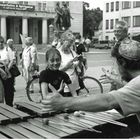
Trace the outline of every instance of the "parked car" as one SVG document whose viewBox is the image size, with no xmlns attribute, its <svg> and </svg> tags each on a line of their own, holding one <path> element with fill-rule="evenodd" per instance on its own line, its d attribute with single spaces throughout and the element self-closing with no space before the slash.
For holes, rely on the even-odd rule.
<svg viewBox="0 0 140 140">
<path fill-rule="evenodd" d="M 107 40 L 101 40 L 103 41 L 99 41 L 95 43 L 94 42 L 92 46 L 93 48 L 102 49 L 110 49 L 111 47 L 110 46 L 110 42 Z"/>
</svg>

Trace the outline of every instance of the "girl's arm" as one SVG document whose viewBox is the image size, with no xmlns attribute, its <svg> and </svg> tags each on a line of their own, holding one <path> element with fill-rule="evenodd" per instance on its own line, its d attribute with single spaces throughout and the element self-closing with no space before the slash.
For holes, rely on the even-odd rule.
<svg viewBox="0 0 140 140">
<path fill-rule="evenodd" d="M 41 83 L 41 88 L 43 99 L 46 99 L 48 94 L 49 94 L 48 89 L 48 84 L 44 82 Z"/>
<path fill-rule="evenodd" d="M 74 98 L 75 97 L 77 96 L 77 93 L 75 89 L 74 91 L 71 85 L 71 84 L 66 85 L 68 86 L 69 90 Z"/>
</svg>

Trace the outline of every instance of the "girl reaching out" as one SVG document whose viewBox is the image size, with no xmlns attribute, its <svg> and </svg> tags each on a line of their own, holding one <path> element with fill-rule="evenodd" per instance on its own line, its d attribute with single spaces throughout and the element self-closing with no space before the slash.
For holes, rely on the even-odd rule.
<svg viewBox="0 0 140 140">
<path fill-rule="evenodd" d="M 70 91 L 72 97 L 73 96 L 77 96 L 77 95 L 76 91 L 73 90 L 70 85 L 71 83 L 71 81 L 68 75 L 64 72 L 59 70 L 59 68 L 61 64 L 61 56 L 58 50 L 54 48 L 49 49 L 46 53 L 46 63 L 47 65 L 45 70 L 44 70 L 40 73 L 40 77 L 39 81 L 41 85 L 41 87 L 43 99 L 47 98 L 47 97 L 51 91 L 49 87 L 49 83 L 50 84 L 55 87 L 62 96 L 67 96 L 64 92 L 63 87 L 64 89 L 64 82 L 68 87 Z"/>
</svg>

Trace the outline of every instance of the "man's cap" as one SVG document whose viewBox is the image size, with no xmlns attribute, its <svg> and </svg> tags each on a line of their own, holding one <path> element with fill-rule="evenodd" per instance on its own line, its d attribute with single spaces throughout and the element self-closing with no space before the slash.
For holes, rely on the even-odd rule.
<svg viewBox="0 0 140 140">
<path fill-rule="evenodd" d="M 129 60 L 140 60 L 140 42 L 129 39 L 127 39 L 123 41 L 119 47 L 119 54 L 123 57 Z"/>
</svg>

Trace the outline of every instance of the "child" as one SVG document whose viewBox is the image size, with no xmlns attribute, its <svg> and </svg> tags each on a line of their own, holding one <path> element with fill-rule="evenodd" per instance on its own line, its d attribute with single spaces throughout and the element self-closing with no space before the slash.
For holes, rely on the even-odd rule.
<svg viewBox="0 0 140 140">
<path fill-rule="evenodd" d="M 45 70 L 44 70 L 40 73 L 40 77 L 39 81 L 41 85 L 41 87 L 43 99 L 45 99 L 51 90 L 50 90 L 48 85 L 50 84 L 54 86 L 56 89 L 57 90 L 58 90 L 61 95 L 66 96 L 77 96 L 76 91 L 73 91 L 69 85 L 71 84 L 71 81 L 69 77 L 66 73 L 59 70 L 59 69 L 61 62 L 61 56 L 58 50 L 54 48 L 49 49 L 46 53 L 46 60 L 47 66 Z M 67 84 L 70 91 L 71 95 L 65 95 L 64 91 L 63 90 L 64 87 L 63 86 L 64 84 L 63 83 Z"/>
</svg>

